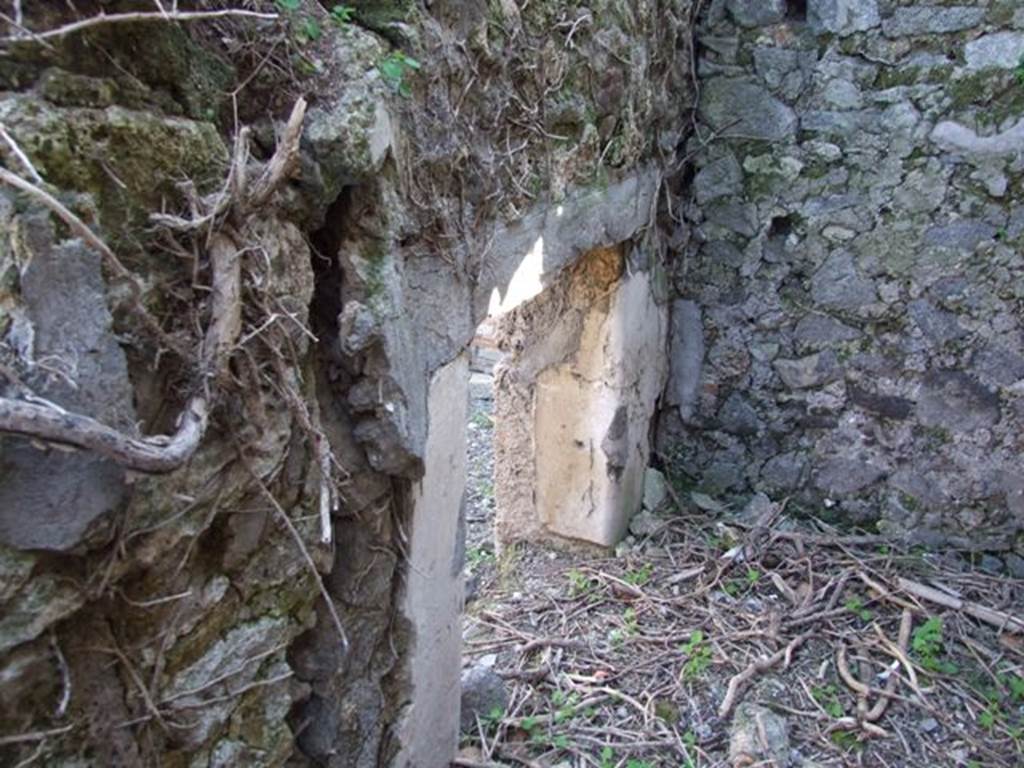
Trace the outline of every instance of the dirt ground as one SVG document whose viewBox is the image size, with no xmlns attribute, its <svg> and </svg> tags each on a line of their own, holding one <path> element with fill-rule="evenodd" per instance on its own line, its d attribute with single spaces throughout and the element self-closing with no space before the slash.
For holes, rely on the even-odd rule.
<svg viewBox="0 0 1024 768">
<path fill-rule="evenodd" d="M 468 603 L 464 620 L 465 664 L 489 666 L 507 683 L 509 706 L 480 714 L 454 765 L 627 768 L 739 766 L 962 766 L 966 768 L 1024 766 L 1024 581 L 982 570 L 968 553 L 934 553 L 787 518 L 780 505 L 768 504 L 754 521 L 725 508 L 713 513 L 678 491 L 660 510 L 654 530 L 619 549 L 617 556 L 595 558 L 523 547 L 496 557 L 491 539 L 493 504 L 490 401 L 477 398 L 472 403 L 469 430 L 470 485 L 467 534 Z"/>
</svg>

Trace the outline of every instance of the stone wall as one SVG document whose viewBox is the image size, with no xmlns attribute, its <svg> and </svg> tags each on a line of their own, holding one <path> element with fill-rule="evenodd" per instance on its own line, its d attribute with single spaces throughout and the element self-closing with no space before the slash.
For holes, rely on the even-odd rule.
<svg viewBox="0 0 1024 768">
<path fill-rule="evenodd" d="M 791 499 L 789 510 L 976 549 L 1020 549 L 1024 509 L 1024 310 L 1024 208 L 1020 204 L 1024 174 L 1024 10 L 1010 0 L 928 3 L 893 0 L 809 0 L 805 2 L 729 0 L 710 4 L 698 33 L 702 95 L 697 129 L 688 146 L 697 164 L 674 274 L 672 377 L 658 440 L 684 480 L 718 496 L 744 495 L 754 489 Z"/>
<path fill-rule="evenodd" d="M 542 278 L 548 283 L 587 250 L 635 239 L 660 258 L 660 235 L 649 230 L 668 161 L 684 135 L 689 104 L 689 0 L 639 4 L 599 0 L 584 8 L 558 3 L 359 1 L 347 22 L 313 0 L 250 3 L 280 18 L 101 24 L 40 46 L 30 38 L 0 49 L 0 120 L 54 192 L 111 245 L 140 284 L 139 301 L 181 352 L 172 353 L 129 311 L 129 290 L 33 197 L 5 190 L 0 209 L 0 397 L 45 397 L 134 434 L 171 433 L 182 402 L 205 382 L 191 353 L 209 313 L 208 237 L 155 237 L 150 212 L 189 214 L 189 193 L 217 194 L 241 123 L 251 127 L 250 179 L 257 179 L 296 98 L 309 99 L 297 171 L 260 212 L 243 256 L 244 327 L 225 380 L 214 382 L 210 431 L 188 464 L 163 476 L 138 475 L 83 452 L 4 435 L 0 452 L 0 762 L 81 765 L 435 767 L 454 743 L 457 690 L 462 426 L 466 370 L 462 356 L 495 291 L 505 294 L 523 260 L 543 239 Z M 24 3 L 23 26 L 42 31 L 78 18 L 70 4 Z M 325 473 L 340 503 L 328 515 L 333 539 L 323 542 L 320 522 Z M 154 10 L 149 2 L 113 0 L 104 12 Z M 29 174 L 4 143 L 4 166 Z M 328 474 L 321 459 L 326 444 L 335 459 Z"/>
</svg>

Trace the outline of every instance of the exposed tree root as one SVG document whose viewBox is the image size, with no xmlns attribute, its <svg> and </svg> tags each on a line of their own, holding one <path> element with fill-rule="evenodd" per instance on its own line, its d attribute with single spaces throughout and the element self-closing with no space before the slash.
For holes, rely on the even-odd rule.
<svg viewBox="0 0 1024 768">
<path fill-rule="evenodd" d="M 184 464 L 196 453 L 206 431 L 213 389 L 225 376 L 242 328 L 242 283 L 241 252 L 254 216 L 266 206 L 276 188 L 293 173 L 298 157 L 298 146 L 306 104 L 303 99 L 297 100 L 274 155 L 250 187 L 247 181 L 248 131 L 240 132 L 225 193 L 208 200 L 192 200 L 198 214 L 192 221 L 155 217 L 158 222 L 180 230 L 209 226 L 212 230 L 207 240 L 212 279 L 210 319 L 200 347 L 200 377 L 193 394 L 180 415 L 173 436 L 133 437 L 85 415 L 72 413 L 38 397 L 31 401 L 0 398 L 0 431 L 91 450 L 133 470 L 148 473 L 170 472 Z M 87 244 L 98 251 L 116 276 L 126 279 L 132 288 L 132 307 L 166 340 L 167 336 L 141 303 L 141 286 L 105 242 L 49 192 L 1 167 L 0 180 L 35 197 L 64 221 Z"/>
</svg>

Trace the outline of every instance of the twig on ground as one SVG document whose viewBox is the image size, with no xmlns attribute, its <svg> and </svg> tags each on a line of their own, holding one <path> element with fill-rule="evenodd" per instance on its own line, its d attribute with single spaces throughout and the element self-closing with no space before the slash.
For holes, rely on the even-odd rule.
<svg viewBox="0 0 1024 768">
<path fill-rule="evenodd" d="M 787 668 L 791 662 L 793 652 L 803 644 L 812 634 L 808 632 L 796 637 L 783 649 L 768 657 L 757 659 L 730 680 L 726 694 L 718 710 L 719 717 L 723 718 L 727 717 L 735 705 L 738 696 L 742 689 L 751 679 L 784 661 L 783 669 Z"/>
<path fill-rule="evenodd" d="M 987 607 L 978 603 L 955 597 L 939 590 L 899 576 L 895 582 L 901 590 L 918 598 L 955 610 L 961 611 L 979 620 L 994 626 L 1001 630 L 1017 633 L 1024 633 L 1024 621 L 1008 613 Z"/>
</svg>

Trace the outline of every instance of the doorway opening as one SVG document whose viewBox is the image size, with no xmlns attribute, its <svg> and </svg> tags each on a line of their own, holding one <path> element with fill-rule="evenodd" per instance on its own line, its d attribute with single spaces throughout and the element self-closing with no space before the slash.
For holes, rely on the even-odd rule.
<svg viewBox="0 0 1024 768">
<path fill-rule="evenodd" d="M 591 249 L 541 287 L 539 277 L 527 298 L 511 307 L 496 296 L 469 349 L 470 379 L 467 423 L 466 568 L 467 599 L 471 601 L 499 575 L 499 562 L 514 559 L 521 546 L 543 545 L 544 557 L 556 558 L 558 551 L 606 552 L 625 537 L 631 519 L 641 506 L 655 406 L 665 380 L 666 308 L 656 300 L 652 275 L 629 264 L 638 257 L 627 244 Z"/>
</svg>

